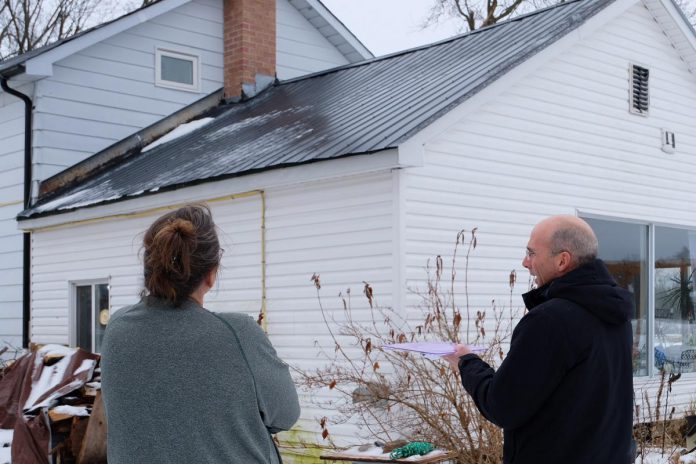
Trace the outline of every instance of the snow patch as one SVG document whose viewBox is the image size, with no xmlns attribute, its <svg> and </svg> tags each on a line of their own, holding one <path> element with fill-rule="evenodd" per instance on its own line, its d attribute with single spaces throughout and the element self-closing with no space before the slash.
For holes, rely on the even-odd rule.
<svg viewBox="0 0 696 464">
<path fill-rule="evenodd" d="M 38 350 L 39 357 L 43 358 L 47 356 L 67 356 L 71 355 L 75 352 L 75 348 L 71 348 L 61 345 L 53 344 L 49 344 L 42 347 Z"/>
<path fill-rule="evenodd" d="M 153 142 L 142 149 L 141 152 L 145 152 L 155 147 L 173 140 L 194 131 L 199 128 L 204 126 L 215 119 L 211 117 L 203 118 L 186 123 L 180 125 L 162 137 Z"/>
<path fill-rule="evenodd" d="M 0 429 L 0 448 L 7 446 L 9 446 L 12 442 L 13 437 L 13 433 L 14 431 L 10 429 Z"/>
<path fill-rule="evenodd" d="M 0 429 L 0 464 L 11 464 L 11 445 L 13 437 L 13 430 L 5 429 Z"/>
<path fill-rule="evenodd" d="M 670 450 L 666 451 L 663 456 L 662 450 L 648 449 L 643 457 L 639 456 L 635 461 L 635 464 L 692 464 L 696 463 L 696 451 L 683 455 L 679 456 L 678 460 L 670 459 Z M 678 451 L 674 454 L 678 455 Z"/>
<path fill-rule="evenodd" d="M 78 368 L 74 371 L 73 375 L 76 375 L 82 372 L 87 371 L 94 367 L 94 361 L 90 359 L 85 359 Z"/>
<path fill-rule="evenodd" d="M 64 414 L 74 416 L 89 416 L 90 412 L 88 411 L 86 406 L 78 406 L 60 405 L 52 409 L 53 412 L 60 414 Z"/>
</svg>

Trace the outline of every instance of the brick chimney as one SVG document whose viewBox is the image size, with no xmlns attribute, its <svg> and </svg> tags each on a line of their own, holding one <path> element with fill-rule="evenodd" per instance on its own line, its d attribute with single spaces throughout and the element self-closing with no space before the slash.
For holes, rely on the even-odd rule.
<svg viewBox="0 0 696 464">
<path fill-rule="evenodd" d="M 224 0 L 224 98 L 234 101 L 244 97 L 250 97 L 261 91 L 275 80 L 276 70 L 276 0 Z"/>
</svg>

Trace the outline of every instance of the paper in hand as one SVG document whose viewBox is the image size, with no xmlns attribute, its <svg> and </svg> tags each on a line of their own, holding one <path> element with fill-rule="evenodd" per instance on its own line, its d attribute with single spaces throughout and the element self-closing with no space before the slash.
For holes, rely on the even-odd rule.
<svg viewBox="0 0 696 464">
<path fill-rule="evenodd" d="M 447 355 L 453 354 L 455 351 L 455 344 L 451 342 L 415 342 L 411 343 L 402 343 L 383 345 L 382 348 L 388 350 L 392 350 L 416 352 L 430 359 L 435 359 Z M 485 347 L 475 346 L 470 346 L 471 352 L 481 352 L 485 351 Z"/>
</svg>

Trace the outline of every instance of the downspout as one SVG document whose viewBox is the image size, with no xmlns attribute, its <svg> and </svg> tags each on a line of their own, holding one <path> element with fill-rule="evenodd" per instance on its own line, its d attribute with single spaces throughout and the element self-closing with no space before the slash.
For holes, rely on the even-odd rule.
<svg viewBox="0 0 696 464">
<path fill-rule="evenodd" d="M 0 76 L 0 86 L 5 92 L 23 100 L 25 104 L 24 153 L 24 196 L 23 201 L 25 210 L 30 207 L 31 199 L 32 165 L 32 126 L 33 104 L 31 99 L 26 95 L 8 86 L 8 78 L 4 76 Z M 26 348 L 29 346 L 30 312 L 30 294 L 31 239 L 30 232 L 24 231 L 23 236 L 23 320 L 22 346 Z"/>
</svg>

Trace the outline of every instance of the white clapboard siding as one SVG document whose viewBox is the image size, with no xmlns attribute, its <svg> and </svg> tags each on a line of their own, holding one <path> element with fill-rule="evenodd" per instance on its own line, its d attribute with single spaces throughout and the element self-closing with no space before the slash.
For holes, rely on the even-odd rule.
<svg viewBox="0 0 696 464">
<path fill-rule="evenodd" d="M 36 178 L 44 179 L 87 157 L 217 89 L 222 86 L 222 27 L 221 2 L 200 2 L 194 1 L 114 36 L 66 58 L 55 64 L 53 75 L 38 82 L 35 103 L 35 146 L 34 157 Z M 201 61 L 201 92 L 188 92 L 154 86 L 156 46 L 199 54 Z"/>
<path fill-rule="evenodd" d="M 17 232 L 15 218 L 21 207 L 21 203 L 7 206 L 0 206 L 0 347 L 8 343 L 14 346 L 21 346 L 22 324 L 22 249 L 23 245 L 22 234 Z M 21 189 L 18 194 L 21 196 Z"/>
<path fill-rule="evenodd" d="M 321 303 L 329 319 L 343 320 L 344 316 L 342 303 L 338 295 L 350 288 L 353 316 L 357 321 L 369 320 L 369 306 L 362 292 L 365 280 L 373 287 L 376 301 L 386 306 L 392 302 L 393 237 L 394 233 L 392 175 L 387 173 L 317 183 L 297 188 L 270 191 L 267 200 L 267 248 L 268 314 L 269 334 L 279 354 L 294 368 L 310 370 L 326 365 L 326 361 L 319 355 L 320 347 L 332 354 L 335 347 L 321 316 L 317 291 L 310 278 L 315 273 L 319 275 L 322 287 L 319 292 Z M 328 416 L 332 436 L 339 444 L 355 443 L 358 435 L 355 424 L 343 427 L 335 425 L 335 413 L 318 407 L 314 401 L 336 398 L 335 393 L 323 388 L 311 392 L 301 391 L 302 414 L 298 425 L 281 439 L 290 442 L 301 439 L 322 445 L 319 418 Z M 345 348 L 351 350 L 360 349 L 347 344 L 355 342 L 343 339 Z M 287 462 L 295 462 L 288 455 Z"/>
<path fill-rule="evenodd" d="M 391 305 L 393 252 L 392 240 L 394 235 L 392 173 L 381 173 L 307 184 L 297 187 L 268 190 L 265 194 L 265 229 L 267 312 L 268 333 L 280 356 L 295 368 L 308 369 L 323 365 L 316 342 L 331 351 L 334 345 L 322 320 L 316 290 L 310 278 L 315 273 L 320 274 L 322 305 L 330 316 L 341 320 L 343 309 L 338 294 L 351 288 L 355 320 L 368 320 L 370 312 L 367 301 L 362 292 L 365 281 L 373 286 L 377 303 Z M 111 285 L 110 303 L 112 312 L 136 301 L 142 288 L 142 266 L 139 256 L 143 231 L 163 210 L 142 217 L 110 219 L 36 231 L 32 234 L 33 254 L 32 268 L 33 272 L 31 336 L 35 343 L 70 343 L 70 282 L 106 279 Z M 224 251 L 218 283 L 206 298 L 206 305 L 210 310 L 241 312 L 257 318 L 262 304 L 261 272 L 262 268 L 261 242 L 262 200 L 258 193 L 243 198 L 210 202 Z M 302 393 L 303 415 L 297 429 L 298 433 L 308 432 L 313 439 L 319 437 L 316 418 L 329 414 L 312 404 L 309 394 Z M 331 433 L 337 439 L 354 437 L 354 429 L 337 427 Z M 326 398 L 329 392 L 319 392 L 314 398 Z"/>
<path fill-rule="evenodd" d="M 33 237 L 33 257 L 32 340 L 39 343 L 69 343 L 70 299 L 70 282 L 106 279 L 111 285 L 110 304 L 112 312 L 136 302 L 142 289 L 142 277 L 141 246 L 143 233 L 156 217 L 167 211 L 161 210 L 136 218 L 109 220 L 70 227 L 34 232 Z M 214 203 L 210 205 L 221 229 L 222 246 L 227 250 L 234 250 L 224 257 L 219 283 L 211 295 L 211 300 L 224 296 L 226 302 L 251 313 L 259 308 L 260 296 L 260 200 L 257 196 L 225 203 Z M 225 218 L 233 218 L 231 223 Z"/>
<path fill-rule="evenodd" d="M 509 307 L 508 275 L 515 268 L 519 280 L 513 295 L 513 305 L 518 311 L 522 306 L 520 294 L 528 288 L 529 276 L 520 263 L 529 233 L 534 224 L 547 215 L 586 213 L 692 227 L 696 226 L 696 207 L 693 202 L 693 179 L 696 172 L 696 138 L 693 131 L 696 118 L 696 89 L 694 77 L 641 3 L 621 17 L 501 93 L 495 99 L 469 115 L 426 145 L 426 167 L 404 173 L 405 191 L 405 270 L 408 284 L 418 283 L 426 258 L 442 253 L 448 266 L 457 230 L 478 227 L 478 246 L 470 258 L 468 291 L 471 310 L 488 308 L 492 299 Z M 628 113 L 629 62 L 650 68 L 650 116 L 646 118 Z M 672 404 L 687 405 L 696 386 L 696 374 L 687 374 L 673 386 Z M 662 127 L 677 133 L 677 153 L 669 155 L 660 150 Z M 647 388 L 654 394 L 656 381 L 636 378 L 636 389 Z M 463 284 L 456 287 L 459 303 L 463 303 Z M 464 261 L 460 252 L 458 274 L 462 278 Z"/>
<path fill-rule="evenodd" d="M 24 124 L 24 115 L 25 105 L 23 101 L 2 91 L 0 95 L 0 347 L 7 343 L 17 347 L 22 345 L 22 271 L 23 259 L 22 254 L 23 244 L 22 233 L 18 231 L 15 217 L 23 208 Z M 34 90 L 33 84 L 18 85 L 9 84 L 19 91 L 32 97 Z"/>
<path fill-rule="evenodd" d="M 334 46 L 296 9 L 286 0 L 277 0 L 277 7 L 276 29 L 277 37 L 276 44 L 277 50 L 276 54 L 277 78 L 284 80 L 346 64 L 349 62 L 342 53 Z"/>
</svg>

